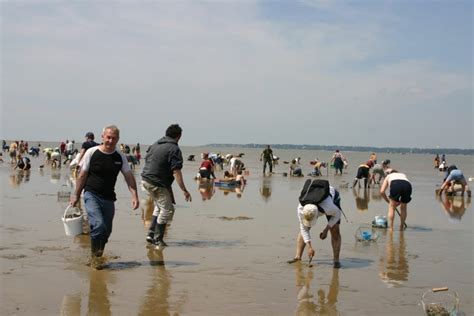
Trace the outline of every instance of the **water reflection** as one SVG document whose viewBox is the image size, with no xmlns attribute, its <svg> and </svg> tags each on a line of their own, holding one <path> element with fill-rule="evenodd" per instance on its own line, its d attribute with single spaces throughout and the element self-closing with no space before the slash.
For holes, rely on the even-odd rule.
<svg viewBox="0 0 474 316">
<path fill-rule="evenodd" d="M 65 316 L 74 315 L 81 315 L 81 296 L 80 292 L 75 294 L 69 295 L 64 295 L 61 307 L 61 310 L 60 315 Z"/>
<path fill-rule="evenodd" d="M 392 231 L 384 230 L 387 237 L 385 250 L 385 254 L 379 258 L 379 264 L 380 270 L 379 275 L 382 281 L 386 283 L 389 287 L 400 286 L 403 282 L 408 280 L 409 270 L 408 262 L 406 258 L 406 248 L 404 236 L 404 231 L 399 231 L 399 238 L 398 242 L 394 240 L 394 232 Z"/>
<path fill-rule="evenodd" d="M 272 178 L 270 177 L 264 177 L 261 183 L 260 189 L 260 193 L 264 201 L 267 202 L 269 201 L 272 193 Z"/>
<path fill-rule="evenodd" d="M 199 180 L 197 181 L 198 185 L 198 189 L 200 194 L 203 201 L 210 200 L 215 192 L 214 187 L 214 185 L 212 181 L 203 180 Z"/>
<path fill-rule="evenodd" d="M 50 182 L 55 184 L 59 183 L 59 182 L 61 178 L 61 170 L 59 169 L 52 169 L 51 172 L 50 178 Z"/>
<path fill-rule="evenodd" d="M 471 204 L 471 196 L 464 197 L 466 196 L 448 196 L 444 194 L 442 195 L 438 195 L 438 198 L 443 209 L 446 214 L 451 222 L 459 222 L 464 214 L 467 208 L 469 208 Z"/>
<path fill-rule="evenodd" d="M 147 254 L 151 266 L 150 273 L 150 285 L 142 300 L 138 314 L 139 315 L 170 315 L 170 306 L 168 301 L 170 296 L 170 287 L 171 283 L 169 273 L 166 269 L 164 260 L 163 251 L 150 248 Z"/>
<path fill-rule="evenodd" d="M 378 189 L 373 188 L 371 191 L 370 199 L 376 201 L 381 201 L 382 199 L 382 195 L 380 194 L 380 190 Z"/>
<path fill-rule="evenodd" d="M 337 299 L 339 291 L 339 269 L 332 269 L 332 275 L 328 291 L 326 296 L 325 289 L 321 286 L 317 292 L 317 298 L 315 298 L 310 289 L 310 286 L 313 280 L 313 268 L 307 268 L 302 264 L 298 264 L 296 268 L 296 281 L 298 306 L 295 315 L 338 315 L 339 313 L 337 309 Z M 305 274 L 305 269 L 307 270 Z"/>
<path fill-rule="evenodd" d="M 369 195 L 369 191 L 368 189 L 360 188 L 353 188 L 352 191 L 353 191 L 353 195 L 355 198 L 356 205 L 357 209 L 361 211 L 365 211 L 368 210 L 368 206 L 370 199 Z"/>
<path fill-rule="evenodd" d="M 88 304 L 88 315 L 111 315 L 111 311 L 110 308 L 111 306 L 108 295 L 107 279 L 109 272 L 92 269 L 90 269 L 89 297 Z"/>
<path fill-rule="evenodd" d="M 19 170 L 9 175 L 9 185 L 14 188 L 15 188 L 19 187 L 22 183 L 26 183 L 30 181 L 30 170 Z"/>
</svg>

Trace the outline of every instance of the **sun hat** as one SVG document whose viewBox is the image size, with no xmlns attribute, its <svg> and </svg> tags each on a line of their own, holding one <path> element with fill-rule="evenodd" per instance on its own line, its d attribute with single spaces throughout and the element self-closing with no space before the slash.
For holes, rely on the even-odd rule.
<svg viewBox="0 0 474 316">
<path fill-rule="evenodd" d="M 303 208 L 302 214 L 303 216 L 302 221 L 304 226 L 309 227 L 311 227 L 312 223 L 312 222 L 318 211 L 318 209 L 316 205 L 312 204 L 306 204 Z"/>
</svg>

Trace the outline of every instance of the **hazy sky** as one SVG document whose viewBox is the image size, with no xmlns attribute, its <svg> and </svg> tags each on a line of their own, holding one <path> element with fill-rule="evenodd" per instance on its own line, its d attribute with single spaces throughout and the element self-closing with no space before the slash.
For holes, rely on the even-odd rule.
<svg viewBox="0 0 474 316">
<path fill-rule="evenodd" d="M 211 143 L 274 143 L 338 145 L 473 148 L 473 1 L 468 1 L 312 1 L 236 1 L 11 1 L 1 0 L 1 138 L 60 141 L 67 138 L 82 142 L 85 132 L 92 131 L 99 135 L 103 126 L 112 123 L 120 126 L 122 142 L 149 144 L 161 137 L 169 123 L 179 123 L 184 129 L 181 145 L 197 145 Z"/>
</svg>

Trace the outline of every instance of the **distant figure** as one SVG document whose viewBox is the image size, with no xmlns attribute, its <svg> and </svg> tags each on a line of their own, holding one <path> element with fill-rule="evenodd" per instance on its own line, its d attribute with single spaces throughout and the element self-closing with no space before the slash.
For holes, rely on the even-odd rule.
<svg viewBox="0 0 474 316">
<path fill-rule="evenodd" d="M 465 178 L 461 170 L 458 169 L 455 165 L 451 165 L 447 170 L 447 175 L 439 191 L 440 196 L 445 189 L 447 192 L 451 192 L 454 196 L 455 194 L 455 187 L 453 187 L 457 184 L 461 185 L 461 195 L 464 195 L 464 192 L 469 191 L 469 187 Z"/>
<path fill-rule="evenodd" d="M 445 154 L 442 154 L 441 160 L 441 164 L 442 163 L 446 164 L 446 159 Z"/>
<path fill-rule="evenodd" d="M 338 150 L 336 150 L 332 157 L 331 162 L 333 165 L 335 169 L 335 173 L 337 176 L 338 170 L 342 176 L 342 171 L 344 167 L 344 161 L 345 159 L 341 152 Z"/>
<path fill-rule="evenodd" d="M 94 141 L 95 137 L 93 133 L 91 132 L 87 132 L 85 135 L 85 142 L 82 143 L 81 148 L 81 149 L 78 155 L 78 159 L 75 159 L 74 164 L 80 166 L 83 159 L 85 153 L 88 149 L 99 145 L 98 143 Z M 71 166 L 73 163 L 74 162 L 71 162 Z"/>
<path fill-rule="evenodd" d="M 195 161 L 195 155 L 189 155 L 187 159 L 187 161 Z"/>
<path fill-rule="evenodd" d="M 326 163 L 321 161 L 316 160 L 309 163 L 313 165 L 313 171 L 308 175 L 313 176 L 320 176 L 322 175 L 321 168 L 327 168 L 327 164 Z"/>
<path fill-rule="evenodd" d="M 296 247 L 296 253 L 293 259 L 288 261 L 289 264 L 301 260 L 305 246 L 308 246 L 308 255 L 311 260 L 315 256 L 315 251 L 313 248 L 310 232 L 311 227 L 315 225 L 319 217 L 326 216 L 328 222 L 326 226 L 320 234 L 320 239 L 323 240 L 327 237 L 328 230 L 331 232 L 331 241 L 333 252 L 333 264 L 334 268 L 340 268 L 340 264 L 339 257 L 341 245 L 341 238 L 339 226 L 342 211 L 340 205 L 340 199 L 339 192 L 333 187 L 328 184 L 321 190 L 330 190 L 326 194 L 322 195 L 317 194 L 309 196 L 318 196 L 325 199 L 321 201 L 314 201 L 314 203 L 308 203 L 303 206 L 301 201 L 308 201 L 307 197 L 303 199 L 304 194 L 312 191 L 309 183 L 311 180 L 307 180 L 303 188 L 300 198 L 300 202 L 297 208 L 297 214 L 299 222 L 300 230 L 297 236 Z M 315 181 L 326 182 L 326 180 L 312 180 Z M 321 188 L 319 186 L 317 190 Z"/>
<path fill-rule="evenodd" d="M 434 167 L 435 169 L 439 168 L 440 162 L 440 158 L 438 154 L 436 154 L 436 155 L 433 162 L 434 162 Z"/>
<path fill-rule="evenodd" d="M 51 167 L 54 168 L 61 168 L 61 155 L 58 148 L 55 148 L 50 154 L 50 159 Z M 48 159 L 48 154 L 47 157 Z"/>
<path fill-rule="evenodd" d="M 137 164 L 139 165 L 140 164 L 141 156 L 141 148 L 140 143 L 137 143 L 135 147 L 134 146 L 133 154 L 135 155 Z"/>
<path fill-rule="evenodd" d="M 404 230 L 407 216 L 407 204 L 411 201 L 412 187 L 405 174 L 404 174 L 392 169 L 388 169 L 386 172 L 387 175 L 384 181 L 380 190 L 380 193 L 386 202 L 389 203 L 388 209 L 389 227 L 393 231 L 395 213 L 396 207 L 400 205 L 400 230 Z M 387 196 L 385 192 L 389 188 L 389 196 Z"/>
<path fill-rule="evenodd" d="M 390 163 L 390 160 L 385 160 L 381 163 L 383 164 L 375 164 L 372 169 L 372 174 L 371 172 L 370 177 L 369 186 L 373 184 L 380 184 L 381 180 L 385 177 L 385 171 Z M 378 179 L 376 179 L 376 175 L 378 175 Z"/>
<path fill-rule="evenodd" d="M 353 189 L 357 183 L 360 188 L 359 180 L 364 179 L 364 188 L 370 187 L 370 185 L 368 185 L 368 181 L 370 177 L 369 171 L 370 169 L 373 165 L 373 161 L 369 160 L 364 164 L 361 164 L 358 169 L 357 174 L 353 182 Z"/>
<path fill-rule="evenodd" d="M 267 163 L 268 164 L 270 173 L 272 173 L 273 165 L 273 152 L 269 145 L 267 145 L 266 150 L 265 148 L 261 154 L 260 159 L 261 162 L 263 159 L 263 175 L 264 173 L 265 175 Z"/>
<path fill-rule="evenodd" d="M 299 164 L 296 159 L 293 159 L 290 165 L 289 176 L 299 177 L 303 176 L 302 170 L 300 165 Z"/>
<path fill-rule="evenodd" d="M 15 165 L 14 169 L 26 170 L 30 170 L 31 168 L 30 159 L 27 157 L 20 154 L 19 153 L 18 158 L 17 156 L 18 160 L 16 166 Z"/>
<path fill-rule="evenodd" d="M 369 160 L 373 161 L 374 164 L 377 164 L 377 156 L 375 152 L 372 152 L 372 153 L 369 158 Z"/>
<path fill-rule="evenodd" d="M 10 163 L 16 165 L 17 163 L 17 155 L 18 145 L 16 141 L 14 142 L 12 142 L 9 147 L 9 151 Z"/>
<path fill-rule="evenodd" d="M 9 147 L 6 142 L 7 141 L 3 139 L 2 142 L 2 151 L 4 152 L 8 150 L 9 148 Z"/>
<path fill-rule="evenodd" d="M 201 179 L 211 179 L 211 176 L 214 180 L 216 178 L 214 172 L 214 165 L 213 160 L 209 158 L 209 154 L 204 152 L 203 156 L 203 160 L 200 166 L 199 172 L 200 174 Z"/>
<path fill-rule="evenodd" d="M 230 160 L 230 172 L 233 176 L 237 176 L 239 170 L 243 170 L 244 168 L 244 164 L 241 160 L 236 157 L 232 157 Z"/>
<path fill-rule="evenodd" d="M 39 155 L 40 150 L 39 147 L 30 147 L 29 152 L 28 150 L 28 154 L 34 157 L 38 157 Z"/>
</svg>

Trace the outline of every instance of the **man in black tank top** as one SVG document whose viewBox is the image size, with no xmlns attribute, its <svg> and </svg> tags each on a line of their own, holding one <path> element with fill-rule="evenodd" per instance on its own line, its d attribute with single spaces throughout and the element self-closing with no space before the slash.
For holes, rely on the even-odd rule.
<svg viewBox="0 0 474 316">
<path fill-rule="evenodd" d="M 112 125 L 104 128 L 102 135 L 103 143 L 99 146 L 93 147 L 85 153 L 81 163 L 81 170 L 76 182 L 76 189 L 70 200 L 70 205 L 75 205 L 84 189 L 84 202 L 90 225 L 91 249 L 91 267 L 99 269 L 101 265 L 98 259 L 102 256 L 105 246 L 112 231 L 112 225 L 115 212 L 114 202 L 116 198 L 114 189 L 118 174 L 122 172 L 132 196 L 132 208 L 137 209 L 139 205 L 135 178 L 127 162 L 126 157 L 115 149 L 117 143 L 119 139 L 119 131 L 116 126 Z"/>
</svg>

